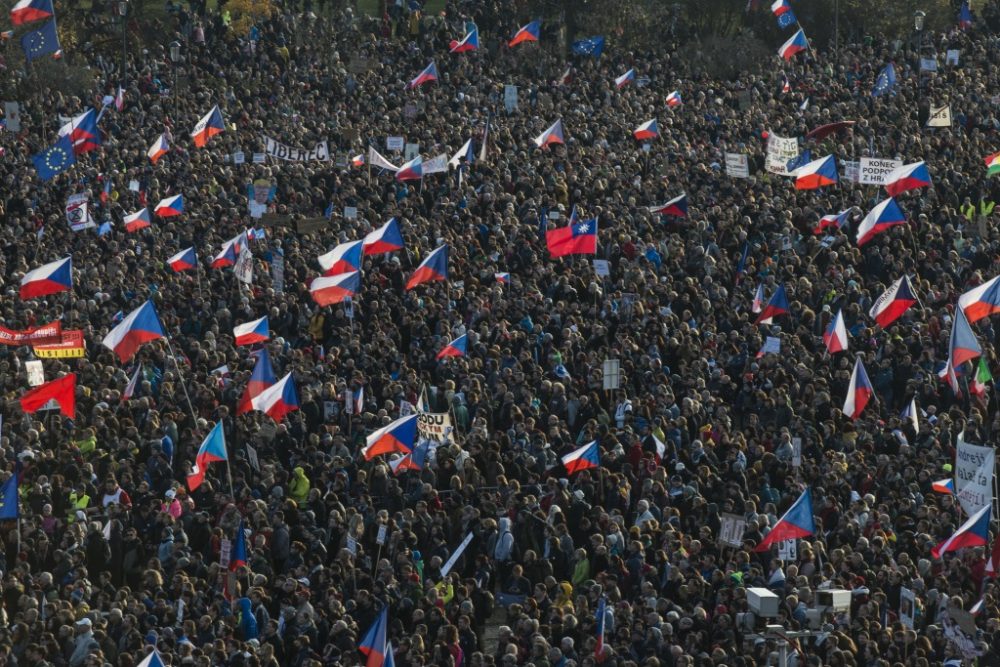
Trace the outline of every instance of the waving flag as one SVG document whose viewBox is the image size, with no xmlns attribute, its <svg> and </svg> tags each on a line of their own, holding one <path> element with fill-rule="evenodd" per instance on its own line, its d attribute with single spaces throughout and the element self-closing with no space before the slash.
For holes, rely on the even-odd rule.
<svg viewBox="0 0 1000 667">
<path fill-rule="evenodd" d="M 412 451 L 417 432 L 417 421 L 420 414 L 412 414 L 396 420 L 370 434 L 366 439 L 366 444 L 362 451 L 365 460 L 370 460 L 378 455 L 400 452 L 406 453 Z"/>
<path fill-rule="evenodd" d="M 511 280 L 510 272 L 495 272 L 494 275 L 496 281 L 500 284 L 510 284 Z"/>
<path fill-rule="evenodd" d="M 668 95 L 666 99 L 666 105 L 669 107 L 677 107 L 682 105 L 682 99 L 681 94 L 677 89 Z"/>
<path fill-rule="evenodd" d="M 576 41 L 572 43 L 571 48 L 574 54 L 578 55 L 587 56 L 598 58 L 602 55 L 605 44 L 605 38 L 602 36 L 596 36 L 589 38 Z"/>
<path fill-rule="evenodd" d="M 873 395 L 873 388 L 859 356 L 855 363 L 842 412 L 852 420 L 857 420 Z"/>
<path fill-rule="evenodd" d="M 332 276 L 352 272 L 360 271 L 362 265 L 363 247 L 364 241 L 353 241 L 340 244 L 329 252 L 318 257 L 318 261 L 324 272 L 323 276 Z"/>
<path fill-rule="evenodd" d="M 122 112 L 124 105 L 124 91 L 123 86 L 119 85 L 117 91 L 114 101 L 114 105 L 117 111 Z"/>
<path fill-rule="evenodd" d="M 195 463 L 187 479 L 188 488 L 192 491 L 196 490 L 203 482 L 209 465 L 214 462 L 228 461 L 228 455 L 226 447 L 223 425 L 222 421 L 218 421 L 201 444 L 195 458 Z"/>
<path fill-rule="evenodd" d="M 365 635 L 358 649 L 366 658 L 365 667 L 385 667 L 387 647 L 388 606 L 385 606 Z"/>
<path fill-rule="evenodd" d="M 44 383 L 24 393 L 19 400 L 22 410 L 26 413 L 32 414 L 46 406 L 51 400 L 58 404 L 60 412 L 69 419 L 75 419 L 75 405 L 76 373 L 68 373 L 60 378 Z"/>
<path fill-rule="evenodd" d="M 182 195 L 176 195 L 174 196 L 165 198 L 160 201 L 155 208 L 155 214 L 160 217 L 169 217 L 178 216 L 183 213 L 184 208 Z"/>
<path fill-rule="evenodd" d="M 0 520 L 14 520 L 18 519 L 20 515 L 19 508 L 19 503 L 18 484 L 19 474 L 15 473 L 10 476 L 3 484 L 0 488 Z"/>
<path fill-rule="evenodd" d="M 785 170 L 789 172 L 794 172 L 798 169 L 808 164 L 812 161 L 811 152 L 810 150 L 806 150 L 786 162 Z"/>
<path fill-rule="evenodd" d="M 635 129 L 633 133 L 635 138 L 640 141 L 657 138 L 659 135 L 657 121 L 655 118 L 643 123 Z"/>
<path fill-rule="evenodd" d="M 405 246 L 401 235 L 397 218 L 393 217 L 382 226 L 368 234 L 363 241 L 364 254 L 372 256 L 393 252 L 401 249 Z"/>
<path fill-rule="evenodd" d="M 893 170 L 886 178 L 886 190 L 891 197 L 895 197 L 904 192 L 930 186 L 931 181 L 927 167 L 924 161 L 903 165 Z"/>
<path fill-rule="evenodd" d="M 554 83 L 559 86 L 563 86 L 567 85 L 572 82 L 572 68 L 570 65 L 564 72 Z"/>
<path fill-rule="evenodd" d="M 685 192 L 662 205 L 649 207 L 650 214 L 658 215 L 664 215 L 682 218 L 687 216 L 688 208 L 686 193 Z"/>
<path fill-rule="evenodd" d="M 439 360 L 448 357 L 463 357 L 466 355 L 467 345 L 467 334 L 463 334 L 449 343 L 437 354 L 436 359 Z"/>
<path fill-rule="evenodd" d="M 126 230 L 131 233 L 151 226 L 151 217 L 147 208 L 143 208 L 134 213 L 126 215 L 123 220 Z"/>
<path fill-rule="evenodd" d="M 764 307 L 764 302 L 765 296 L 763 283 L 758 283 L 751 306 L 751 311 L 756 314 L 761 313 Z"/>
<path fill-rule="evenodd" d="M 546 231 L 546 243 L 551 259 L 576 254 L 596 254 L 597 246 L 598 218 L 589 220 Z"/>
<path fill-rule="evenodd" d="M 815 228 L 813 229 L 813 233 L 818 235 L 823 233 L 827 229 L 841 229 L 847 224 L 850 214 L 854 211 L 854 206 L 836 214 L 830 214 L 822 217 Z"/>
<path fill-rule="evenodd" d="M 122 401 L 129 400 L 134 396 L 137 390 L 142 374 L 143 367 L 141 363 L 137 365 L 137 366 L 135 371 L 126 386 L 122 394 L 121 399 Z"/>
<path fill-rule="evenodd" d="M 885 329 L 901 316 L 918 301 L 908 276 L 904 275 L 892 284 L 874 303 L 869 312 L 869 316 L 873 318 L 879 326 Z"/>
<path fill-rule="evenodd" d="M 865 217 L 860 224 L 857 231 L 857 243 L 859 247 L 865 244 L 878 234 L 888 230 L 891 226 L 901 225 L 907 222 L 905 216 L 894 199 L 890 197 L 877 204 Z"/>
<path fill-rule="evenodd" d="M 75 117 L 61 127 L 58 134 L 61 137 L 69 137 L 73 145 L 74 154 L 78 156 L 100 147 L 102 142 L 100 132 L 97 126 L 97 115 L 93 108 Z"/>
<path fill-rule="evenodd" d="M 288 373 L 277 382 L 250 400 L 251 409 L 265 413 L 276 422 L 280 422 L 286 414 L 299 409 L 297 393 L 292 374 Z"/>
<path fill-rule="evenodd" d="M 67 257 L 63 259 L 48 263 L 25 274 L 21 280 L 19 296 L 22 300 L 31 299 L 71 290 L 73 286 L 72 273 L 72 257 Z"/>
<path fill-rule="evenodd" d="M 836 316 L 832 321 L 824 333 L 823 339 L 828 351 L 831 355 L 848 349 L 848 336 L 843 316 L 842 310 L 839 310 Z"/>
<path fill-rule="evenodd" d="M 778 521 L 761 542 L 753 551 L 758 552 L 766 551 L 773 544 L 792 539 L 799 539 L 814 535 L 816 530 L 811 495 L 811 489 L 807 488 Z"/>
<path fill-rule="evenodd" d="M 448 164 L 453 167 L 458 167 L 461 163 L 462 158 L 465 158 L 467 164 L 472 164 L 474 158 L 474 154 L 471 137 L 454 155 L 449 161 Z"/>
<path fill-rule="evenodd" d="M 779 27 L 786 28 L 796 23 L 797 20 L 788 0 L 775 0 L 771 7 L 772 12 L 776 16 Z"/>
<path fill-rule="evenodd" d="M 61 49 L 58 39 L 54 17 L 38 29 L 25 33 L 21 38 L 21 43 L 26 59 L 29 63 L 50 54 L 58 53 Z"/>
<path fill-rule="evenodd" d="M 139 663 L 135 667 L 165 667 L 165 663 L 157 650 L 154 647 L 151 652 Z M 184 637 L 178 640 L 178 643 L 184 643 Z M 110 526 L 110 521 L 107 525 Z"/>
<path fill-rule="evenodd" d="M 945 479 L 939 480 L 932 482 L 932 490 L 935 492 L 947 495 L 955 495 L 955 486 L 953 478 L 947 478 Z"/>
<path fill-rule="evenodd" d="M 949 342 L 949 359 L 953 367 L 957 368 L 966 362 L 981 356 L 982 349 L 962 309 L 958 307 L 955 311 L 953 324 Z"/>
<path fill-rule="evenodd" d="M 635 80 L 635 73 L 634 69 L 630 69 L 626 72 L 620 76 L 615 79 L 615 84 L 618 89 L 622 88 Z"/>
<path fill-rule="evenodd" d="M 784 285 L 779 285 L 777 289 L 772 295 L 769 301 L 759 315 L 755 322 L 755 325 L 764 324 L 768 325 L 772 324 L 775 317 L 789 314 L 790 309 L 785 290 Z"/>
<path fill-rule="evenodd" d="M 235 265 L 237 257 L 248 242 L 245 231 L 224 243 L 219 254 L 215 256 L 210 264 L 210 268 L 223 268 Z"/>
<path fill-rule="evenodd" d="M 197 268 L 197 256 L 194 247 L 190 247 L 177 253 L 168 259 L 168 263 L 175 273 Z"/>
<path fill-rule="evenodd" d="M 595 628 L 596 641 L 594 651 L 595 660 L 599 663 L 603 662 L 605 650 L 605 631 L 607 611 L 606 610 L 606 598 L 603 594 L 599 599 L 596 611 L 596 630 Z"/>
<path fill-rule="evenodd" d="M 971 323 L 1000 312 L 1000 275 L 962 294 L 957 303 Z"/>
<path fill-rule="evenodd" d="M 356 271 L 328 276 L 317 277 L 311 282 L 309 287 L 311 296 L 318 305 L 325 306 L 337 304 L 356 296 L 360 290 L 361 273 Z"/>
<path fill-rule="evenodd" d="M 166 337 L 152 301 L 146 301 L 127 316 L 105 336 L 101 344 L 114 352 L 121 362 L 125 363 L 131 358 L 142 344 Z"/>
<path fill-rule="evenodd" d="M 432 60 L 429 65 L 419 74 L 408 83 L 408 88 L 414 89 L 426 83 L 438 80 L 438 72 L 435 64 Z"/>
<path fill-rule="evenodd" d="M 535 20 L 520 28 L 514 35 L 508 44 L 509 48 L 515 46 L 523 42 L 537 42 L 540 37 L 540 20 Z"/>
<path fill-rule="evenodd" d="M 400 169 L 394 165 L 380 154 L 373 146 L 369 146 L 367 161 L 366 163 L 371 166 L 395 173 Z"/>
<path fill-rule="evenodd" d="M 462 53 L 477 50 L 479 46 L 478 31 L 477 27 L 473 26 L 472 30 L 465 35 L 461 41 L 456 40 L 452 40 L 450 44 L 450 53 Z"/>
<path fill-rule="evenodd" d="M 47 181 L 76 163 L 72 141 L 67 135 L 61 138 L 52 146 L 38 154 L 32 156 L 32 161 L 40 180 Z"/>
<path fill-rule="evenodd" d="M 54 9 L 51 0 L 19 0 L 10 11 L 10 15 L 11 23 L 16 26 L 54 16 Z"/>
<path fill-rule="evenodd" d="M 234 538 L 232 542 L 232 549 L 228 569 L 233 572 L 237 571 L 240 567 L 246 567 L 248 563 L 248 556 L 246 540 L 246 527 L 243 519 L 241 518 Z"/>
<path fill-rule="evenodd" d="M 835 184 L 839 181 L 835 157 L 831 155 L 811 162 L 797 169 L 795 173 L 796 178 L 795 189 L 800 190 L 810 190 Z"/>
<path fill-rule="evenodd" d="M 564 144 L 564 136 L 561 118 L 541 134 L 533 140 L 537 147 L 540 148 L 555 144 Z"/>
<path fill-rule="evenodd" d="M 256 362 L 247 386 L 237 406 L 237 415 L 246 413 L 253 409 L 253 399 L 275 384 L 277 380 L 272 367 L 267 349 L 266 346 L 256 353 Z"/>
<path fill-rule="evenodd" d="M 421 156 L 417 155 L 416 157 L 402 165 L 395 174 L 396 181 L 419 180 L 423 177 L 423 161 Z"/>
<path fill-rule="evenodd" d="M 800 52 L 807 50 L 809 46 L 804 32 L 801 28 L 781 46 L 778 53 L 784 60 L 789 61 L 795 55 Z"/>
<path fill-rule="evenodd" d="M 217 104 L 202 118 L 198 122 L 191 133 L 191 136 L 195 146 L 200 148 L 205 146 L 211 138 L 223 132 L 225 128 L 223 117 Z"/>
<path fill-rule="evenodd" d="M 913 427 L 915 434 L 920 434 L 919 415 L 915 395 L 900 414 L 901 419 L 910 421 Z"/>
<path fill-rule="evenodd" d="M 581 471 L 599 467 L 600 463 L 600 454 L 597 440 L 595 440 L 561 457 L 561 461 L 568 475 Z"/>
<path fill-rule="evenodd" d="M 147 151 L 147 155 L 151 162 L 151 163 L 155 164 L 161 156 L 167 153 L 169 149 L 169 147 L 166 134 L 160 134 Z"/>
<path fill-rule="evenodd" d="M 268 315 L 247 323 L 236 325 L 233 330 L 234 339 L 234 345 L 239 346 L 250 345 L 266 341 L 270 339 Z"/>
<path fill-rule="evenodd" d="M 970 385 L 969 390 L 973 395 L 981 396 L 985 396 L 987 388 L 993 381 L 993 377 L 986 362 L 984 357 L 980 356 L 976 373 Z"/>
<path fill-rule="evenodd" d="M 877 77 L 876 81 L 871 93 L 871 97 L 878 97 L 886 94 L 895 95 L 895 85 L 897 80 L 895 71 L 894 64 L 890 62 L 883 68 Z"/>
<path fill-rule="evenodd" d="M 435 281 L 444 281 L 448 280 L 449 244 L 444 244 L 432 251 L 421 263 L 412 275 L 406 285 L 405 290 L 410 290 L 422 284 Z"/>
<path fill-rule="evenodd" d="M 406 453 L 402 456 L 392 460 L 389 463 L 394 476 L 410 470 L 417 471 L 422 471 L 426 464 L 427 453 L 430 445 L 430 441 L 425 439 L 417 443 L 412 451 Z"/>
<path fill-rule="evenodd" d="M 958 17 L 958 25 L 963 30 L 972 27 L 973 19 L 970 9 L 968 0 L 963 0 Z"/>
<path fill-rule="evenodd" d="M 963 523 L 953 535 L 933 548 L 930 552 L 934 558 L 939 559 L 946 553 L 969 547 L 984 546 L 988 544 L 989 530 L 991 515 L 992 503 L 988 503 Z"/>
</svg>

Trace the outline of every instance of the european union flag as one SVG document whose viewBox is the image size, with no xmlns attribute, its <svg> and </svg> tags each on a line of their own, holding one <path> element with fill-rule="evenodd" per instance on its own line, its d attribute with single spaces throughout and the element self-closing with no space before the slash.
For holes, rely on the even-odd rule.
<svg viewBox="0 0 1000 667">
<path fill-rule="evenodd" d="M 882 70 L 878 76 L 871 94 L 874 98 L 886 94 L 895 94 L 894 87 L 896 83 L 896 75 L 893 63 L 888 63 Z"/>
<path fill-rule="evenodd" d="M 791 26 L 795 24 L 797 20 L 794 14 L 790 9 L 777 17 L 777 23 L 780 28 L 786 28 Z"/>
<path fill-rule="evenodd" d="M 8 520 L 17 519 L 19 515 L 18 495 L 17 484 L 17 474 L 13 474 L 0 488 L 0 520 Z"/>
<path fill-rule="evenodd" d="M 790 172 L 795 170 L 807 164 L 812 160 L 810 151 L 808 149 L 802 153 L 794 158 L 793 158 L 786 163 L 786 170 Z"/>
<path fill-rule="evenodd" d="M 574 42 L 571 47 L 574 54 L 579 55 L 588 55 L 597 58 L 602 54 L 605 43 L 604 36 L 596 36 L 588 39 L 585 39 Z"/>
<path fill-rule="evenodd" d="M 28 32 L 23 35 L 21 39 L 21 43 L 27 60 L 29 62 L 60 50 L 60 47 L 56 30 L 55 20 L 51 20 L 37 30 Z"/>
<path fill-rule="evenodd" d="M 40 178 L 45 181 L 66 170 L 75 163 L 72 141 L 68 134 L 58 140 L 53 146 L 39 154 L 33 156 L 32 160 Z"/>
</svg>

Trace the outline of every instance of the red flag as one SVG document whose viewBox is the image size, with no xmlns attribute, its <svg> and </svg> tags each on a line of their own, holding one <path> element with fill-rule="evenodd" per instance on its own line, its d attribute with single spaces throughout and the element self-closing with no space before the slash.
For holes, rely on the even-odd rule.
<svg viewBox="0 0 1000 667">
<path fill-rule="evenodd" d="M 21 408 L 27 413 L 34 413 L 46 405 L 50 400 L 54 400 L 59 406 L 61 413 L 70 419 L 75 419 L 75 399 L 76 373 L 70 373 L 62 377 L 43 384 L 25 393 L 20 399 Z"/>
</svg>

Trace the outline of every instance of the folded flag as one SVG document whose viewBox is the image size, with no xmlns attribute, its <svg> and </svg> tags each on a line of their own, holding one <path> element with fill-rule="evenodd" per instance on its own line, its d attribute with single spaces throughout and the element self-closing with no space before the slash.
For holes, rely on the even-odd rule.
<svg viewBox="0 0 1000 667">
<path fill-rule="evenodd" d="M 184 209 L 183 204 L 183 195 L 175 195 L 161 200 L 155 208 L 155 214 L 160 217 L 170 217 L 182 215 Z"/>
<path fill-rule="evenodd" d="M 535 20 L 520 28 L 513 36 L 507 46 L 512 47 L 523 42 L 537 42 L 540 37 L 540 20 Z"/>
<path fill-rule="evenodd" d="M 561 119 L 559 119 L 541 134 L 533 140 L 537 147 L 540 148 L 555 144 L 564 144 L 564 133 Z"/>
<path fill-rule="evenodd" d="M 668 95 L 666 99 L 666 105 L 669 107 L 677 107 L 682 105 L 682 99 L 681 94 L 677 89 Z"/>
<path fill-rule="evenodd" d="M 237 416 L 253 410 L 253 400 L 264 391 L 275 384 L 277 380 L 271 364 L 267 348 L 264 347 L 256 353 L 256 362 L 244 393 L 237 406 Z"/>
<path fill-rule="evenodd" d="M 76 163 L 72 141 L 69 136 L 64 136 L 49 148 L 36 155 L 32 156 L 32 161 L 40 180 L 47 181 Z"/>
<path fill-rule="evenodd" d="M 398 452 L 406 453 L 412 451 L 417 432 L 417 421 L 420 414 L 412 414 L 398 419 L 370 434 L 366 439 L 366 444 L 362 451 L 366 461 L 380 455 Z"/>
<path fill-rule="evenodd" d="M 223 422 L 218 421 L 202 442 L 196 455 L 194 466 L 187 477 L 188 488 L 192 491 L 196 490 L 203 482 L 209 465 L 214 462 L 228 461 L 228 455 L 225 440 Z"/>
<path fill-rule="evenodd" d="M 605 44 L 605 38 L 602 36 L 596 36 L 589 38 L 576 41 L 572 43 L 571 48 L 574 54 L 598 58 L 602 55 Z"/>
<path fill-rule="evenodd" d="M 438 71 L 433 60 L 427 67 L 413 79 L 408 83 L 408 88 L 413 89 L 418 87 L 426 83 L 438 80 Z"/>
<path fill-rule="evenodd" d="M 462 53 L 476 50 L 479 48 L 478 29 L 474 25 L 473 28 L 464 36 L 462 40 L 452 40 L 450 43 L 450 53 Z"/>
<path fill-rule="evenodd" d="M 944 479 L 932 482 L 932 490 L 938 493 L 949 495 L 955 495 L 955 486 L 953 477 Z"/>
<path fill-rule="evenodd" d="M 672 199 L 663 205 L 653 206 L 649 208 L 650 213 L 657 215 L 664 215 L 682 218 L 687 216 L 688 208 L 686 193 L 682 194 Z"/>
<path fill-rule="evenodd" d="M 581 471 L 596 468 L 600 466 L 600 455 L 598 441 L 595 440 L 561 457 L 561 461 L 568 475 Z"/>
<path fill-rule="evenodd" d="M 962 309 L 958 307 L 955 311 L 952 329 L 949 341 L 949 358 L 953 367 L 957 368 L 966 362 L 981 356 L 983 351 Z"/>
<path fill-rule="evenodd" d="M 22 410 L 26 413 L 32 414 L 46 406 L 50 401 L 54 401 L 59 407 L 60 412 L 69 419 L 75 419 L 75 407 L 76 373 L 69 373 L 59 378 L 42 384 L 26 392 L 19 400 Z"/>
<path fill-rule="evenodd" d="M 630 69 L 620 76 L 615 79 L 615 84 L 618 89 L 620 89 L 627 85 L 631 83 L 635 80 L 635 73 L 634 69 Z"/>
<path fill-rule="evenodd" d="M 595 617 L 596 625 L 595 632 L 596 640 L 594 650 L 594 661 L 599 664 L 604 661 L 607 648 L 605 645 L 605 632 L 607 616 L 606 602 L 606 598 L 603 594 L 599 599 L 596 610 Z"/>
<path fill-rule="evenodd" d="M 892 284 L 874 303 L 869 312 L 869 316 L 873 318 L 879 326 L 885 329 L 901 316 L 918 301 L 908 276 L 904 275 Z"/>
<path fill-rule="evenodd" d="M 980 356 L 978 362 L 976 374 L 970 384 L 969 391 L 974 395 L 981 396 L 985 396 L 987 388 L 992 384 L 993 378 L 984 357 Z"/>
<path fill-rule="evenodd" d="M 923 160 L 915 163 L 903 165 L 893 170 L 886 178 L 886 190 L 891 197 L 895 197 L 904 192 L 930 186 L 931 182 L 927 166 Z"/>
<path fill-rule="evenodd" d="M 635 138 L 640 141 L 657 138 L 659 135 L 657 121 L 655 118 L 643 123 L 635 129 L 633 133 Z"/>
<path fill-rule="evenodd" d="M 151 226 L 151 216 L 145 207 L 136 212 L 125 216 L 123 220 L 125 227 L 128 232 L 134 232 Z"/>
<path fill-rule="evenodd" d="M 933 548 L 930 552 L 934 558 L 939 559 L 946 553 L 969 547 L 984 546 L 988 544 L 989 530 L 991 515 L 992 503 L 988 503 L 963 523 L 953 535 Z"/>
<path fill-rule="evenodd" d="M 146 301 L 127 316 L 105 336 L 101 344 L 114 352 L 122 363 L 126 362 L 132 357 L 139 347 L 145 343 L 165 337 L 165 333 L 160 322 L 152 301 Z"/>
<path fill-rule="evenodd" d="M 151 163 L 156 164 L 157 160 L 163 155 L 168 152 L 169 148 L 166 134 L 160 134 L 147 151 L 147 155 L 151 162 Z"/>
<path fill-rule="evenodd" d="M 437 354 L 436 359 L 439 360 L 448 357 L 463 357 L 466 355 L 467 347 L 467 334 L 462 334 L 462 335 L 450 342 Z"/>
<path fill-rule="evenodd" d="M 66 258 L 51 262 L 26 273 L 21 280 L 19 293 L 22 300 L 37 298 L 66 291 L 70 291 L 73 287 L 72 272 L 72 257 Z"/>
<path fill-rule="evenodd" d="M 264 342 L 270 339 L 268 315 L 256 320 L 235 326 L 233 332 L 236 346 L 252 345 L 257 343 Z"/>
<path fill-rule="evenodd" d="M 11 23 L 16 26 L 54 16 L 54 11 L 52 0 L 19 0 L 10 11 L 10 15 Z"/>
<path fill-rule="evenodd" d="M 865 217 L 860 224 L 857 231 L 857 245 L 861 246 L 865 244 L 878 234 L 883 232 L 894 226 L 905 224 L 907 221 L 905 216 L 894 199 L 890 197 L 877 204 Z"/>
<path fill-rule="evenodd" d="M 299 409 L 297 393 L 292 374 L 288 373 L 277 382 L 250 400 L 251 409 L 265 413 L 276 422 L 280 422 L 286 414 Z"/>
<path fill-rule="evenodd" d="M 802 494 L 782 516 L 759 544 L 755 547 L 754 552 L 763 552 L 770 548 L 772 544 L 778 543 L 792 539 L 799 539 L 814 535 L 816 530 L 811 496 L 811 489 L 807 488 Z"/>
<path fill-rule="evenodd" d="M 852 420 L 857 420 L 873 395 L 873 389 L 859 355 L 855 363 L 842 412 Z"/>
<path fill-rule="evenodd" d="M 310 284 L 310 294 L 314 301 L 321 306 L 334 305 L 356 296 L 360 290 L 361 273 L 356 271 L 333 275 L 317 277 Z"/>
<path fill-rule="evenodd" d="M 876 81 L 871 93 L 871 97 L 878 97 L 887 94 L 895 95 L 895 86 L 897 79 L 895 71 L 894 64 L 890 62 L 883 67 L 876 79 Z"/>
<path fill-rule="evenodd" d="M 783 284 L 778 286 L 777 290 L 773 293 L 770 299 L 755 321 L 755 325 L 765 324 L 768 325 L 772 324 L 775 317 L 789 314 L 790 308 Z"/>
<path fill-rule="evenodd" d="M 598 218 L 594 218 L 558 228 L 546 231 L 546 245 L 552 259 L 577 254 L 596 254 L 597 248 Z"/>
<path fill-rule="evenodd" d="M 393 217 L 379 228 L 373 231 L 366 236 L 363 242 L 364 254 L 372 256 L 388 253 L 403 249 L 404 245 L 397 218 Z"/>
<path fill-rule="evenodd" d="M 850 214 L 854 211 L 854 206 L 836 214 L 830 214 L 822 217 L 815 228 L 813 229 L 813 233 L 818 235 L 831 228 L 836 229 L 841 229 L 847 224 Z"/>
<path fill-rule="evenodd" d="M 91 108 L 62 125 L 58 133 L 60 137 L 69 137 L 73 145 L 73 154 L 78 156 L 100 147 L 102 142 L 100 132 L 97 126 L 97 113 Z"/>
<path fill-rule="evenodd" d="M 387 659 L 387 644 L 388 606 L 384 606 L 382 610 L 363 638 L 358 649 L 366 658 L 366 667 L 384 667 Z"/>
<path fill-rule="evenodd" d="M 405 289 L 410 290 L 422 284 L 435 281 L 446 281 L 448 277 L 448 268 L 450 247 L 447 243 L 435 249 L 425 258 L 414 272 L 407 283 Z"/>
<path fill-rule="evenodd" d="M 848 336 L 841 308 L 824 333 L 823 338 L 828 351 L 831 355 L 848 349 Z"/>
<path fill-rule="evenodd" d="M 423 177 L 423 161 L 421 156 L 418 155 L 398 168 L 395 176 L 396 181 L 419 180 Z"/>
<path fill-rule="evenodd" d="M 764 305 L 765 296 L 763 283 L 759 283 L 756 289 L 752 303 L 751 310 L 753 313 L 758 314 L 762 312 Z"/>
<path fill-rule="evenodd" d="M 30 62 L 61 50 L 58 39 L 54 17 L 38 29 L 27 32 L 21 38 L 21 44 L 27 61 Z"/>
<path fill-rule="evenodd" d="M 246 567 L 248 563 L 248 556 L 246 540 L 246 527 L 243 519 L 241 518 L 234 538 L 232 542 L 232 549 L 228 569 L 233 572 L 237 571 L 241 567 Z"/>
<path fill-rule="evenodd" d="M 803 30 L 801 28 L 780 47 L 778 52 L 780 57 L 788 61 L 795 55 L 810 48 L 808 42 Z"/>
<path fill-rule="evenodd" d="M 225 130 L 225 124 L 219 107 L 216 105 L 203 117 L 200 119 L 192 131 L 191 136 L 195 146 L 200 148 L 205 146 L 211 138 L 221 133 Z"/>
<path fill-rule="evenodd" d="M 194 247 L 189 248 L 181 251 L 171 257 L 168 262 L 173 271 L 177 273 L 197 268 L 197 256 Z"/>
<path fill-rule="evenodd" d="M 324 272 L 323 276 L 332 276 L 361 270 L 364 245 L 364 241 L 352 241 L 340 244 L 329 252 L 318 257 L 318 261 Z"/>
</svg>

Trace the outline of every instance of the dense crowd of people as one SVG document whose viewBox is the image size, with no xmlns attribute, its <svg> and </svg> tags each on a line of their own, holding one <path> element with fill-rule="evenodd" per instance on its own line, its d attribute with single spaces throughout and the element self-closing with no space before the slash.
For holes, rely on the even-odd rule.
<svg viewBox="0 0 1000 667">
<path fill-rule="evenodd" d="M 809 638 L 788 641 L 788 661 L 800 666 L 1000 665 L 1000 594 L 985 568 L 989 546 L 933 557 L 929 551 L 967 519 L 953 496 L 931 491 L 953 469 L 956 437 L 989 445 L 1000 433 L 995 390 L 957 395 L 939 376 L 959 294 L 1000 272 L 1000 242 L 993 205 L 1000 195 L 982 160 L 1000 149 L 1000 59 L 989 21 L 1000 15 L 991 0 L 970 28 L 923 35 L 923 55 L 939 54 L 940 68 L 920 75 L 916 50 L 877 37 L 758 64 L 733 80 L 712 79 L 671 37 L 653 52 L 631 52 L 610 35 L 601 57 L 566 54 L 547 25 L 539 43 L 506 44 L 528 17 L 509 2 L 448 3 L 441 15 L 425 15 L 411 1 L 372 21 L 333 5 L 283 5 L 245 34 L 236 33 L 228 13 L 179 4 L 153 27 L 162 39 L 129 51 L 127 76 L 83 48 L 64 57 L 93 65 L 94 86 L 86 97 L 41 88 L 20 100 L 22 131 L 1 134 L 3 325 L 18 330 L 54 320 L 85 332 L 86 357 L 43 360 L 46 379 L 77 373 L 77 418 L 20 411 L 32 348 L 1 346 L 3 479 L 18 474 L 21 517 L 4 523 L 0 665 L 134 667 L 155 647 L 168 665 L 306 667 L 366 664 L 361 641 L 385 607 L 395 666 L 757 666 L 778 664 L 780 641 L 747 622 L 747 588 L 768 588 L 780 598 L 778 625 L 801 631 L 822 589 L 851 591 L 850 612 L 829 617 Z M 934 186 L 898 197 L 908 221 L 857 247 L 854 224 L 813 234 L 819 217 L 853 207 L 865 213 L 886 195 L 851 181 L 808 192 L 764 168 L 769 135 L 797 137 L 837 120 L 854 126 L 800 146 L 844 162 L 872 155 L 928 163 Z M 406 248 L 364 260 L 362 290 L 350 305 L 317 306 L 308 293 L 320 256 L 341 242 L 362 238 L 395 216 Z M 430 412 L 448 413 L 455 428 L 431 449 L 421 470 L 393 471 L 393 456 L 362 457 L 366 436 L 419 403 L 425 389 Z M 251 347 L 234 345 L 233 326 L 269 315 L 268 350 L 278 376 L 292 372 L 301 406 L 281 420 L 236 410 L 256 360 Z M 122 110 L 108 103 L 101 118 L 102 145 L 50 181 L 39 180 L 30 158 L 54 142 L 58 124 L 115 95 L 124 81 Z M 403 137 L 428 159 L 473 141 L 474 157 L 455 169 L 404 182 L 350 160 L 372 146 L 399 165 L 404 156 L 386 147 L 389 137 Z M 172 343 L 149 342 L 126 364 L 100 343 L 115 322 L 150 298 Z M 753 550 L 805 488 L 811 489 L 817 528 L 791 555 Z M 599 223 L 597 254 L 549 259 L 544 232 L 566 224 L 572 210 Z M 69 254 L 73 259 L 74 289 L 40 299 L 17 298 L 24 272 Z M 921 302 L 884 331 L 867 315 L 874 299 L 905 273 Z M 208 264 L 225 242 L 251 227 L 252 284 Z M 201 442 L 221 421 L 230 462 L 212 464 L 197 490 L 185 484 Z M 853 421 L 841 411 L 856 354 L 865 361 L 876 399 Z M 123 216 L 175 193 L 184 196 L 185 212 L 129 234 Z M 331 161 L 258 161 L 266 136 L 296 148 L 329 141 Z M 450 245 L 449 280 L 403 289 L 419 261 L 442 242 Z M 760 283 L 767 295 L 784 284 L 791 312 L 758 326 L 751 302 Z M 73 233 L 64 217 L 67 196 L 89 192 L 97 228 Z M 216 103 L 227 126 L 202 149 L 191 144 L 190 129 Z M 569 475 L 559 457 L 596 439 L 599 466 Z M 821 335 L 841 309 L 850 335 L 849 351 L 828 355 Z M 998 330 L 988 317 L 973 325 L 995 373 Z M 219 563 L 243 522 L 247 562 L 233 571 Z M 166 260 L 189 245 L 198 249 L 199 269 L 176 274 Z M 648 209 L 685 192 L 687 217 L 660 217 Z M 539 149 L 531 140 L 561 118 L 566 144 Z M 898 75 L 892 94 L 871 95 L 876 78 L 889 61 Z M 951 105 L 951 127 L 925 128 L 930 105 Z M 480 33 L 477 52 L 448 54 L 473 22 Z M 727 175 L 725 153 L 747 154 L 750 178 Z M 662 133 L 644 148 L 631 131 L 654 116 Z M 159 133 L 168 133 L 170 150 L 153 165 L 145 152 Z M 406 84 L 433 59 L 441 76 L 414 90 Z M 467 333 L 466 355 L 438 361 L 442 346 Z M 605 389 L 604 360 L 620 362 L 618 388 Z M 255 185 L 267 195 L 264 217 L 249 215 Z M 738 518 L 743 534 L 721 542 L 725 518 Z M 913 614 L 901 615 L 902 590 L 916 594 Z M 780 354 L 758 354 L 768 336 L 780 339 Z M 919 428 L 899 414 L 915 397 Z M 505 85 L 517 86 L 516 109 L 505 107 Z M 143 373 L 132 397 L 122 397 L 137 367 Z M 613 80 L 631 67 L 636 80 L 618 89 Z M 676 89 L 684 103 L 668 108 L 664 98 Z M 592 259 L 607 260 L 608 275 L 598 275 Z M 947 50 L 959 51 L 958 65 L 944 65 Z M 976 627 L 955 630 L 962 611 Z M 9 53 L 7 77 L 21 69 Z M 445 565 L 470 533 L 459 559 Z"/>
</svg>

